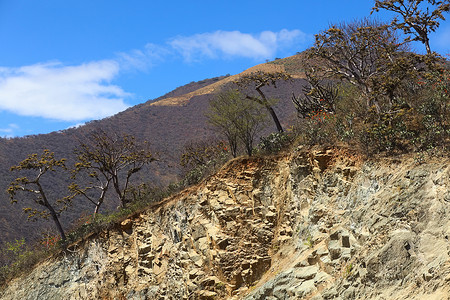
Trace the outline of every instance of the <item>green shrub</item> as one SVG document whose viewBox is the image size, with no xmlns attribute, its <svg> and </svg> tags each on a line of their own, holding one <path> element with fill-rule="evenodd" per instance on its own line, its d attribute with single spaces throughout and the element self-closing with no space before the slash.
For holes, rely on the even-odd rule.
<svg viewBox="0 0 450 300">
<path fill-rule="evenodd" d="M 57 238 L 49 240 L 49 243 L 45 244 L 43 239 L 37 242 L 37 243 L 31 246 L 27 244 L 24 238 L 14 240 L 13 242 L 6 242 L 0 249 L 0 287 L 12 278 L 30 270 L 35 265 L 40 261 L 55 252 L 56 248 L 56 240 L 60 237 L 56 235 Z"/>
<path fill-rule="evenodd" d="M 398 150 L 403 151 L 408 150 L 409 141 L 413 139 L 416 134 L 408 125 L 408 120 L 414 117 L 414 110 L 407 108 L 394 107 L 392 111 L 374 115 L 373 111 L 371 112 L 372 116 L 369 115 L 368 120 L 366 120 L 366 126 L 365 131 L 361 133 L 361 141 L 365 146 L 368 152 L 371 153 L 384 152 L 382 151 L 391 152 Z"/>
<path fill-rule="evenodd" d="M 430 74 L 425 81 L 419 83 L 424 86 L 421 96 L 423 100 L 419 105 L 418 110 L 421 115 L 421 123 L 424 133 L 420 140 L 419 149 L 426 150 L 434 148 L 441 145 L 449 147 L 448 146 L 450 135 L 450 70 L 444 70 L 441 72 L 435 72 Z"/>
<path fill-rule="evenodd" d="M 277 133 L 272 133 L 266 137 L 262 137 L 260 138 L 260 142 L 258 145 L 259 150 L 263 153 L 270 154 L 274 154 L 289 146 L 292 142 L 292 136 L 287 133 L 283 132 L 275 132 Z"/>
<path fill-rule="evenodd" d="M 336 136 L 335 127 L 335 117 L 332 115 L 323 114 L 319 114 L 306 119 L 302 119 L 297 125 L 295 130 L 297 133 L 298 138 L 300 142 L 306 144 L 310 145 L 323 144 L 329 144 L 335 141 Z"/>
<path fill-rule="evenodd" d="M 161 201 L 168 196 L 174 192 L 179 190 L 179 186 L 175 184 L 172 184 L 165 188 L 158 186 L 153 186 L 146 183 L 139 184 L 141 185 L 131 187 L 128 192 L 130 197 L 131 197 L 130 202 L 135 204 L 140 203 L 145 206 L 149 204 L 155 203 Z"/>
</svg>

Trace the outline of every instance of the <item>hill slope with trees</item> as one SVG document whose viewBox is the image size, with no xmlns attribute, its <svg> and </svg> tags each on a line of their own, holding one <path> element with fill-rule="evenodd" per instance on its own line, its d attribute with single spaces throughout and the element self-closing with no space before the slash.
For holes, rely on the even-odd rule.
<svg viewBox="0 0 450 300">
<path fill-rule="evenodd" d="M 282 151 L 288 154 L 309 145 L 321 145 L 322 151 L 316 155 L 308 150 L 302 156 L 305 161 L 295 169 L 307 172 L 311 179 L 318 181 L 305 191 L 306 195 L 321 184 L 320 175 L 333 159 L 332 150 L 344 145 L 350 154 L 375 162 L 387 156 L 395 165 L 408 155 L 411 170 L 429 160 L 447 157 L 450 150 L 450 71 L 448 59 L 432 51 L 427 42 L 429 33 L 436 30 L 444 13 L 450 10 L 449 1 L 387 1 L 377 1 L 373 10 L 384 9 L 401 14 L 388 25 L 368 18 L 333 25 L 315 35 L 315 45 L 295 56 L 256 66 L 240 74 L 193 83 L 177 89 L 156 101 L 149 101 L 106 119 L 92 122 L 80 127 L 45 135 L 3 140 L 0 144 L 3 167 L 0 185 L 11 182 L 8 190 L 14 203 L 16 192 L 26 191 L 36 194 L 35 204 L 45 207 L 48 211 L 27 207 L 28 216 L 51 215 L 57 227 L 69 227 L 75 221 L 78 225 L 75 238 L 66 239 L 61 229 L 61 241 L 53 251 L 65 250 L 70 242 L 91 237 L 100 231 L 119 226 L 126 231 L 133 227 L 122 219 L 132 215 L 136 216 L 146 209 L 150 210 L 169 201 L 155 186 L 164 186 L 179 179 L 177 188 L 208 181 L 216 170 L 232 157 L 244 154 L 242 166 L 257 153 L 256 161 L 282 156 L 276 154 Z M 48 224 L 24 223 L 19 207 L 7 207 L 7 200 L 2 202 L 1 220 L 6 240 L 24 236 L 29 240 L 43 231 L 54 232 Z M 402 212 L 392 217 L 408 221 L 413 229 L 415 222 L 404 217 L 416 212 L 398 198 L 404 186 L 394 185 L 395 193 L 389 192 L 385 207 L 402 208 Z M 212 216 L 225 216 L 226 228 L 236 228 L 228 221 L 236 219 L 225 214 L 263 212 L 255 207 L 255 201 L 262 198 L 255 195 L 241 205 L 254 204 L 249 210 L 230 209 Z M 3 274 L 13 274 L 14 267 L 19 267 L 24 239 L 7 244 L 7 252 L 19 253 L 17 263 L 5 263 Z M 339 190 L 344 196 L 341 208 L 351 211 L 352 203 L 359 201 L 366 203 L 360 192 L 349 198 L 344 190 Z M 409 185 L 417 187 L 425 173 L 416 176 L 403 169 Z M 411 40 L 419 40 L 426 48 L 426 55 L 410 51 Z M 95 205 L 95 214 L 76 221 L 84 212 L 93 210 L 75 196 L 88 199 Z M 348 167 L 334 169 L 333 174 L 343 174 L 346 184 L 353 171 Z M 51 203 L 71 204 L 61 217 Z M 431 181 L 444 191 L 448 191 L 447 180 L 442 178 Z M 266 287 L 262 294 L 255 294 L 253 299 L 261 299 L 279 288 Z M 13 164 L 15 169 L 26 172 L 15 179 L 6 169 Z M 151 150 L 134 147 L 133 141 L 148 141 Z M 71 164 L 73 172 L 62 175 L 53 171 L 57 167 L 64 169 Z M 325 193 L 330 196 L 336 193 L 336 180 L 325 181 L 332 189 Z M 111 184 L 117 194 L 116 201 L 104 194 Z M 182 240 L 178 228 L 169 232 L 177 244 Z M 274 206 L 269 205 L 271 222 L 277 220 Z M 180 193 L 190 201 L 198 198 L 189 195 L 190 188 Z M 84 174 L 80 183 L 70 183 L 80 172 Z M 229 242 L 217 241 L 218 246 L 228 250 Z M 237 179 L 250 179 L 245 166 L 244 171 Z M 306 227 L 323 217 L 323 210 L 316 220 L 309 218 Z M 229 196 L 238 189 L 225 184 Z M 129 147 L 118 148 L 120 136 Z M 234 277 L 233 286 L 239 288 L 243 282 Z M 101 210 L 116 212 L 105 216 L 97 214 Z M 207 197 L 196 205 L 205 206 L 211 198 Z M 107 138 L 92 139 L 101 131 Z M 307 204 L 314 204 L 316 199 L 306 197 Z M 448 195 L 440 194 L 445 207 Z M 250 239 L 259 236 L 256 230 L 251 232 Z M 280 245 L 272 244 L 270 249 L 276 252 Z M 270 236 L 280 231 L 265 230 Z M 431 187 L 425 191 L 433 194 L 436 189 Z M 316 264 L 317 260 L 308 258 L 308 263 Z M 127 210 L 128 203 L 134 203 L 133 209 Z M 74 197 L 65 191 L 68 185 Z M 125 184 L 120 184 L 120 177 L 125 177 Z M 298 193 L 292 197 L 296 206 Z M 145 244 L 146 253 L 153 248 Z M 218 183 L 210 191 L 218 191 Z M 255 182 L 262 176 L 255 173 Z M 271 239 L 267 239 L 263 245 L 268 246 Z M 402 29 L 406 37 L 399 36 Z M 37 186 L 28 189 L 29 183 Z M 364 189 L 366 184 L 356 184 Z M 304 215 L 297 212 L 293 217 Z M 162 197 L 153 197 L 154 192 Z M 305 241 L 312 246 L 311 239 Z M 333 254 L 332 260 L 339 258 Z"/>
<path fill-rule="evenodd" d="M 68 166 L 73 164 L 75 157 L 73 150 L 93 132 L 100 130 L 111 133 L 120 133 L 130 135 L 141 141 L 148 141 L 150 149 L 158 160 L 145 168 L 137 174 L 134 182 L 147 182 L 151 185 L 162 186 L 177 180 L 181 171 L 179 166 L 181 154 L 185 145 L 192 141 L 200 141 L 215 136 L 214 130 L 207 122 L 205 114 L 208 110 L 209 102 L 214 96 L 211 92 L 218 91 L 229 86 L 233 86 L 232 80 L 239 77 L 238 75 L 208 79 L 198 82 L 192 82 L 156 99 L 140 104 L 108 118 L 90 122 L 80 127 L 47 134 L 17 138 L 0 138 L 0 192 L 0 210 L 0 244 L 22 237 L 33 240 L 52 227 L 50 223 L 41 221 L 31 222 L 26 222 L 26 216 L 19 205 L 11 205 L 6 192 L 9 183 L 15 179 L 15 174 L 11 173 L 9 168 L 33 153 L 40 153 L 45 149 L 52 151 L 57 157 L 66 158 Z M 300 91 L 304 83 L 302 79 L 297 78 L 290 82 L 280 83 L 276 89 L 271 88 L 267 89 L 267 96 L 275 97 L 280 100 L 275 108 L 283 123 L 288 124 L 288 119 L 294 117 L 295 110 L 290 98 L 292 91 Z M 91 211 L 89 202 L 79 200 L 65 214 L 62 221 L 64 227 L 68 228 L 85 211 Z M 70 180 L 50 174 L 52 185 L 49 190 L 49 196 L 66 195 Z M 177 104 L 165 105 L 164 100 L 186 95 L 185 100 Z M 264 64 L 251 70 L 271 70 L 274 66 Z M 114 202 L 105 205 L 106 210 L 114 210 L 118 203 Z M 267 128 L 264 135 L 277 129 Z"/>
</svg>

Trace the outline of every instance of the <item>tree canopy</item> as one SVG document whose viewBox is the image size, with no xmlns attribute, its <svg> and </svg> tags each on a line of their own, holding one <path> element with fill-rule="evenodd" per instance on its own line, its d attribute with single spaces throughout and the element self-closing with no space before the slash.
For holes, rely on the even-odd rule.
<svg viewBox="0 0 450 300">
<path fill-rule="evenodd" d="M 61 212 L 66 209 L 70 202 L 68 199 L 49 199 L 47 195 L 46 190 L 42 181 L 47 177 L 50 172 L 55 172 L 59 169 L 66 169 L 65 159 L 56 159 L 53 152 L 45 149 L 41 155 L 34 154 L 29 155 L 26 159 L 11 167 L 11 171 L 18 171 L 25 172 L 29 174 L 34 173 L 33 175 L 16 178 L 10 185 L 7 191 L 10 195 L 11 203 L 18 203 L 17 192 L 23 192 L 27 193 L 25 199 L 33 201 L 35 205 L 30 207 L 24 207 L 23 211 L 28 214 L 28 219 L 42 218 L 47 219 L 51 217 L 57 228 L 62 240 L 66 239 L 65 233 L 60 223 L 59 218 Z"/>
<path fill-rule="evenodd" d="M 283 132 L 283 128 L 273 108 L 270 100 L 269 100 L 261 89 L 265 86 L 272 86 L 276 88 L 276 83 L 281 80 L 285 81 L 290 79 L 292 77 L 285 72 L 277 72 L 273 73 L 258 71 L 260 72 L 254 72 L 243 76 L 234 82 L 241 88 L 246 88 L 251 87 L 258 92 L 258 96 L 253 96 L 249 94 L 246 94 L 246 98 L 255 102 L 263 106 L 268 111 L 272 118 L 275 124 L 278 131 Z"/>
<path fill-rule="evenodd" d="M 367 19 L 363 19 L 350 23 L 343 23 L 331 26 L 329 29 L 317 34 L 314 46 L 308 50 L 308 61 L 306 65 L 310 73 L 319 78 L 327 78 L 342 79 L 358 87 L 365 99 L 367 110 L 373 106 L 380 112 L 380 100 L 383 95 L 391 103 L 399 86 L 408 79 L 415 78 L 418 74 L 419 69 L 425 65 L 426 57 L 409 52 L 406 44 L 402 43 L 396 33 L 389 25 Z"/>
<path fill-rule="evenodd" d="M 100 207 L 104 201 L 107 191 L 111 188 L 114 190 L 122 207 L 126 207 L 126 196 L 132 175 L 140 171 L 143 166 L 155 160 L 150 150 L 146 148 L 146 142 L 142 145 L 138 144 L 133 136 L 127 135 L 109 135 L 102 131 L 92 134 L 89 142 L 81 142 L 79 146 L 74 151 L 77 156 L 77 160 L 73 172 L 73 180 L 83 174 L 92 180 L 87 185 L 83 187 L 76 183 L 72 183 L 69 188 L 72 192 L 71 198 L 80 195 L 95 205 L 95 209 L 94 213 L 98 213 Z"/>
<path fill-rule="evenodd" d="M 254 140 L 256 136 L 266 125 L 267 115 L 262 109 L 260 105 L 253 101 L 248 101 L 244 95 L 236 90 L 229 90 L 219 93 L 210 103 L 210 112 L 207 114 L 208 122 L 219 130 L 227 139 L 230 146 L 230 150 L 234 158 L 237 154 L 238 141 L 242 142 L 246 150 L 248 155 L 252 154 Z"/>
<path fill-rule="evenodd" d="M 424 44 L 428 55 L 432 53 L 429 42 L 429 34 L 437 29 L 440 24 L 439 20 L 445 20 L 444 13 L 450 11 L 450 0 L 437 1 L 433 0 L 375 0 L 375 5 L 372 9 L 372 14 L 375 10 L 377 12 L 381 9 L 391 11 L 399 15 L 400 19 L 397 17 L 392 20 L 391 24 L 395 29 L 399 29 L 409 36 L 408 37 L 407 41 L 419 41 Z"/>
</svg>

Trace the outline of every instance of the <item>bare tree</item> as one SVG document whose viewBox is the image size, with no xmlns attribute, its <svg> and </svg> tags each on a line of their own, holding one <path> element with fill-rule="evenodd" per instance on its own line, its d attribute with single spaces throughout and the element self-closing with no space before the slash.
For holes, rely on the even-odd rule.
<svg viewBox="0 0 450 300">
<path fill-rule="evenodd" d="M 394 28 L 402 30 L 405 34 L 409 35 L 408 41 L 419 41 L 424 44 L 428 55 L 432 53 L 429 43 L 429 34 L 437 29 L 440 25 L 439 20 L 446 20 L 442 13 L 450 11 L 450 1 L 446 0 L 442 1 L 430 0 L 375 0 L 375 5 L 370 13 L 377 12 L 381 9 L 383 9 L 397 13 L 401 17 L 400 21 L 397 17 L 393 19 L 391 24 Z"/>
<path fill-rule="evenodd" d="M 396 33 L 388 25 L 367 19 L 333 26 L 327 30 L 316 35 L 315 45 L 308 50 L 309 60 L 306 66 L 313 75 L 320 78 L 334 78 L 345 80 L 359 88 L 366 101 L 367 108 L 374 106 L 380 113 L 380 96 L 384 95 L 392 98 L 397 87 L 407 78 L 415 75 L 418 67 L 423 61 L 422 57 L 408 52 L 406 44 L 400 42 Z"/>
<path fill-rule="evenodd" d="M 78 183 L 73 183 L 68 187 L 72 192 L 71 198 L 80 195 L 95 205 L 94 215 L 98 213 L 101 206 L 105 199 L 107 191 L 111 188 L 114 190 L 122 207 L 126 207 L 126 195 L 129 185 L 131 176 L 141 170 L 143 166 L 155 160 L 151 152 L 143 145 L 138 144 L 133 136 L 125 135 L 116 135 L 112 136 L 102 131 L 92 135 L 89 142 L 81 143 L 75 150 L 77 158 L 72 178 L 77 179 L 81 174 L 86 175 L 92 180 L 86 186 L 82 187 Z"/>
</svg>

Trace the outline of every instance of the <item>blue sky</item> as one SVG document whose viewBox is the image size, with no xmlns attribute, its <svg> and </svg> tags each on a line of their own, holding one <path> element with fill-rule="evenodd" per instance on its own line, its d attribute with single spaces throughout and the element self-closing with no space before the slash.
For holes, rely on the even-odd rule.
<svg viewBox="0 0 450 300">
<path fill-rule="evenodd" d="M 160 96 L 186 83 L 227 74 L 237 74 L 254 65 L 279 57 L 290 56 L 312 45 L 314 34 L 327 28 L 330 24 L 368 16 L 373 4 L 371 0 L 264 1 L 228 1 L 90 0 L 0 0 L 0 137 L 10 137 L 44 133 L 64 129 L 95 119 L 99 119 L 112 115 L 129 107 Z M 450 22 L 447 14 L 447 19 L 432 37 L 432 49 L 442 54 L 450 54 Z M 378 19 L 387 20 L 391 17 L 386 13 L 377 13 Z M 417 45 L 418 51 L 422 51 L 421 46 Z"/>
</svg>

